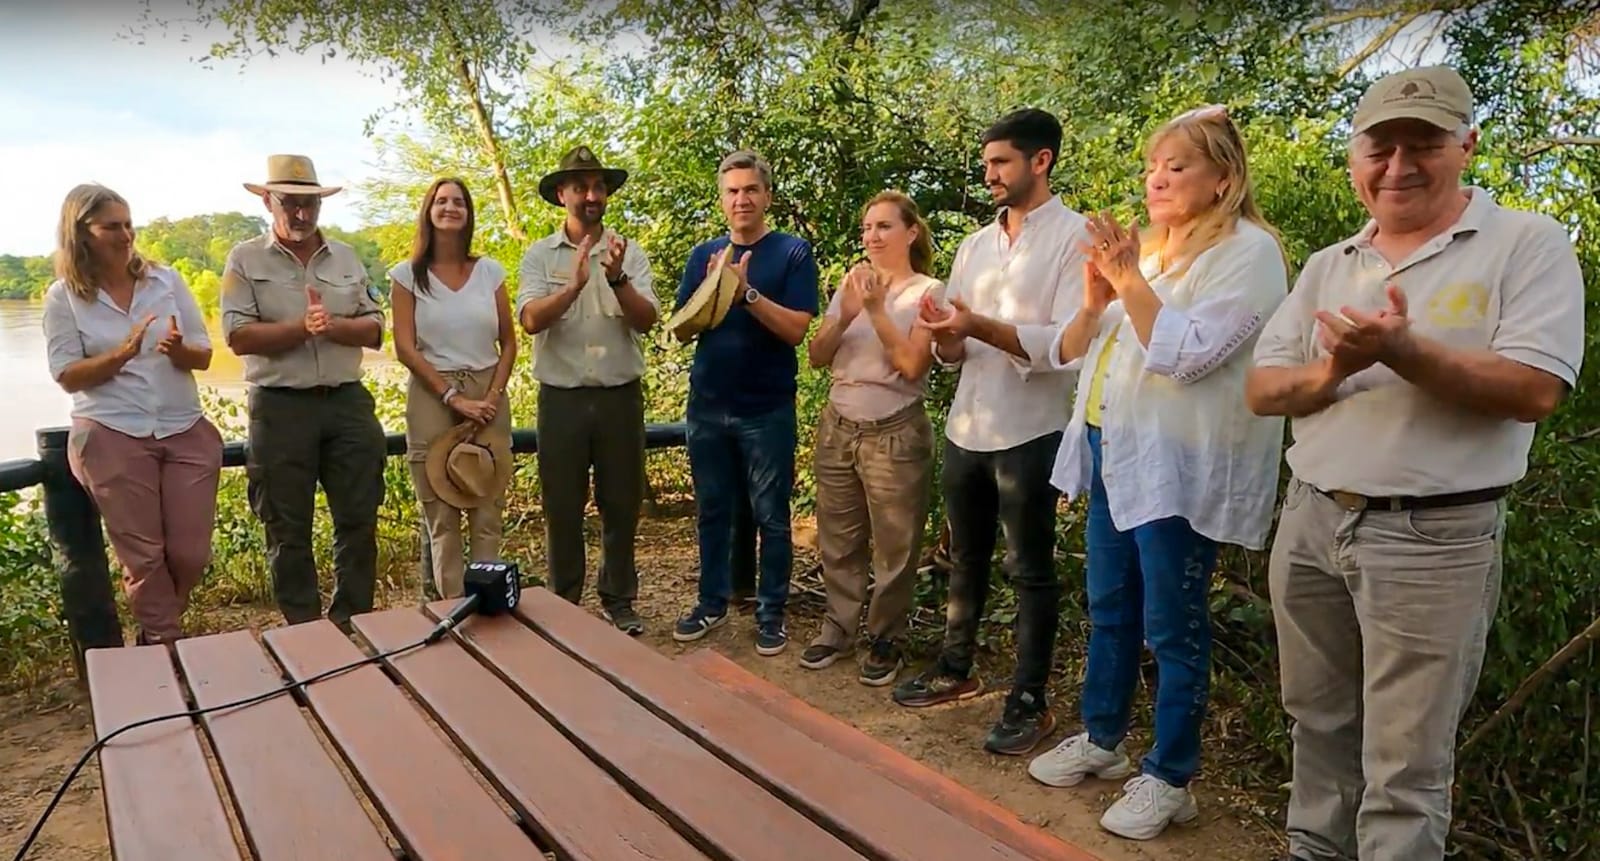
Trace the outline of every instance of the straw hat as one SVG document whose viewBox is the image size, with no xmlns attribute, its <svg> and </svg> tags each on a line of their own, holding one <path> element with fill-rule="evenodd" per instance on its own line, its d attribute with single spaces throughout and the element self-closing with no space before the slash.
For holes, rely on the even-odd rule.
<svg viewBox="0 0 1600 861">
<path fill-rule="evenodd" d="M 456 425 L 433 441 L 426 454 L 425 471 L 430 487 L 440 500 L 458 509 L 469 510 L 490 503 L 503 493 L 511 480 L 514 468 L 509 438 L 491 427 L 480 427 L 469 420 Z"/>
<path fill-rule="evenodd" d="M 727 265 L 727 254 L 715 255 L 704 279 L 684 305 L 676 311 L 666 323 L 666 327 L 682 342 L 687 343 L 704 331 L 715 327 L 721 323 L 735 302 L 738 285 L 738 277 Z"/>
<path fill-rule="evenodd" d="M 264 184 L 244 183 L 244 188 L 254 194 L 258 195 L 268 192 L 291 195 L 314 195 L 326 197 L 341 191 L 342 187 L 327 187 L 319 184 L 314 166 L 310 158 L 302 155 L 279 154 L 269 156 L 267 160 L 267 178 Z"/>
</svg>

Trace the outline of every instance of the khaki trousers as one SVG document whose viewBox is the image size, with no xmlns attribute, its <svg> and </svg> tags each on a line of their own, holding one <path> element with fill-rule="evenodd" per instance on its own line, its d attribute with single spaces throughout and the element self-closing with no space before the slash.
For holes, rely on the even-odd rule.
<svg viewBox="0 0 1600 861">
<path fill-rule="evenodd" d="M 1481 670 L 1488 630 L 1499 600 L 1505 500 L 1431 509 L 1352 511 L 1298 480 L 1291 480 L 1271 553 L 1269 576 L 1279 647 L 1284 704 L 1293 721 L 1293 773 L 1287 825 L 1291 854 L 1307 861 L 1440 861 L 1449 829 L 1456 732 Z"/>
<path fill-rule="evenodd" d="M 123 581 L 129 607 L 145 639 L 169 642 L 181 636 L 181 620 L 193 588 L 200 582 L 212 556 L 212 538 L 223 447 L 219 431 L 203 417 L 185 431 L 163 439 L 133 437 L 87 419 L 74 419 L 69 433 L 68 460 L 73 475 L 90 495 L 103 518 L 106 536 L 124 570 Z"/>
<path fill-rule="evenodd" d="M 838 415 L 830 403 L 821 413 L 814 446 L 818 543 L 828 604 L 824 625 L 813 644 L 845 649 L 853 647 L 867 595 L 870 563 L 872 595 L 865 626 L 869 638 L 893 640 L 902 634 L 912 601 L 928 503 L 934 434 L 921 400 L 887 418 L 870 422 L 853 422 Z"/>
<path fill-rule="evenodd" d="M 462 511 L 439 499 L 432 489 L 425 468 L 427 452 L 432 441 L 464 419 L 413 375 L 408 388 L 406 411 L 407 461 L 428 534 L 435 584 L 442 599 L 458 598 L 463 594 L 465 561 L 462 530 Z M 498 558 L 502 536 L 505 497 L 503 493 L 491 502 L 466 511 L 470 542 L 466 549 L 472 561 L 493 561 Z M 482 398 L 493 381 L 493 367 L 475 371 L 446 371 L 440 375 L 469 398 Z M 510 405 L 507 397 L 502 393 L 493 426 L 509 436 L 511 425 Z"/>
</svg>

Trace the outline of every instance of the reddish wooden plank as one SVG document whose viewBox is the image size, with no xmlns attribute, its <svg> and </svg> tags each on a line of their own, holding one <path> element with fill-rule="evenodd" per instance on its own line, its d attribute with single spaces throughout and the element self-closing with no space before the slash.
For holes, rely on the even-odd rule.
<svg viewBox="0 0 1600 861">
<path fill-rule="evenodd" d="M 201 717 L 232 795 L 246 837 L 259 861 L 290 861 L 314 857 L 336 858 L 342 861 L 393 861 L 392 851 L 289 693 L 248 706 L 209 713 Z M 248 630 L 178 641 L 177 652 L 186 680 L 198 706 L 208 707 L 259 694 L 282 686 L 281 674 Z"/>
<path fill-rule="evenodd" d="M 964 786 L 844 722 L 816 708 L 711 649 L 702 649 L 684 654 L 677 659 L 728 692 L 774 716 L 822 744 L 845 755 L 911 791 L 955 817 L 1025 853 L 1028 857 L 1053 861 L 1101 861 L 1098 856 L 1064 842 L 1042 830 L 1023 823 L 1009 810 L 968 790 Z"/>
<path fill-rule="evenodd" d="M 416 861 L 462 861 L 466 859 L 543 859 L 543 854 L 475 780 L 454 749 L 444 742 L 378 667 L 369 665 L 307 686 L 305 696 L 326 734 L 340 750 L 409 856 Z M 363 654 L 330 622 L 319 620 L 265 632 L 264 642 L 293 679 L 302 680 L 361 658 Z"/>
<path fill-rule="evenodd" d="M 583 662 L 772 791 L 785 798 L 859 850 L 894 861 L 921 861 L 932 857 L 971 861 L 1026 858 L 1021 852 L 947 814 L 901 786 L 862 766 L 846 754 L 827 748 L 772 715 L 724 691 L 706 679 L 542 588 L 525 590 L 515 612 Z"/>
<path fill-rule="evenodd" d="M 191 718 L 183 717 L 127 731 L 103 746 L 98 753 L 109 837 L 117 861 L 169 861 L 176 858 L 205 860 L 242 858 Z M 189 709 L 165 646 L 93 649 L 86 652 L 86 664 L 96 736 L 101 737 L 138 721 Z"/>
<path fill-rule="evenodd" d="M 512 617 L 472 617 L 457 631 L 461 641 L 526 696 L 530 703 L 596 761 L 682 831 L 696 835 L 697 844 L 716 857 L 744 861 L 810 861 L 860 858 L 856 852 L 675 729 Z M 453 602 L 438 602 L 427 609 L 437 616 L 447 612 Z"/>
<path fill-rule="evenodd" d="M 705 861 L 706 856 L 634 798 L 490 671 L 452 640 L 447 639 L 423 649 L 401 655 L 389 662 L 405 685 L 468 754 L 561 859 L 604 861 Z M 427 634 L 434 624 L 415 609 L 401 609 L 355 617 L 354 626 L 377 650 L 401 647 Z"/>
</svg>

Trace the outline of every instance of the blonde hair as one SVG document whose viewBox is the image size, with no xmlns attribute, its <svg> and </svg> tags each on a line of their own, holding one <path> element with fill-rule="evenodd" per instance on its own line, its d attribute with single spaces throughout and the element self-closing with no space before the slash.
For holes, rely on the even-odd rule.
<svg viewBox="0 0 1600 861">
<path fill-rule="evenodd" d="M 916 229 L 917 234 L 909 249 L 910 264 L 913 271 L 926 276 L 933 276 L 934 254 L 930 231 L 916 203 L 908 195 L 896 190 L 887 190 L 874 195 L 862 208 L 860 216 L 864 219 L 872 207 L 880 203 L 890 203 L 896 207 L 905 227 Z"/>
<path fill-rule="evenodd" d="M 1270 233 L 1287 261 L 1280 233 L 1266 219 L 1254 196 L 1249 172 L 1246 147 L 1238 130 L 1223 106 L 1209 106 L 1187 112 L 1161 126 L 1148 138 L 1144 151 L 1147 159 L 1163 143 L 1172 138 L 1179 138 L 1218 169 L 1223 177 L 1221 190 L 1211 206 L 1196 216 L 1196 222 L 1179 249 L 1167 248 L 1168 228 L 1152 226 L 1142 236 L 1142 253 L 1160 253 L 1163 263 L 1177 262 L 1173 275 L 1182 275 L 1198 257 L 1233 234 L 1242 218 Z"/>
<path fill-rule="evenodd" d="M 92 299 L 99 289 L 97 268 L 89 244 L 90 234 L 89 221 L 104 205 L 111 204 L 129 205 L 123 197 L 107 187 L 92 182 L 76 186 L 67 193 L 61 207 L 54 264 L 56 275 L 72 293 L 83 299 Z M 127 273 L 137 280 L 146 277 L 149 264 L 135 251 L 128 262 Z"/>
</svg>

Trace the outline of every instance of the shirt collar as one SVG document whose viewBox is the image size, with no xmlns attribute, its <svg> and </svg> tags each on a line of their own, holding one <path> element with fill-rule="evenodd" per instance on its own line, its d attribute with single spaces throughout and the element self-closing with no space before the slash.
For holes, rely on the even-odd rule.
<svg viewBox="0 0 1600 861">
<path fill-rule="evenodd" d="M 1475 186 L 1466 186 L 1462 189 L 1469 195 L 1468 204 L 1454 224 L 1430 241 L 1447 243 L 1463 233 L 1475 233 L 1484 229 L 1492 212 L 1497 206 L 1491 194 L 1485 189 Z M 1377 222 L 1370 218 L 1360 231 L 1338 245 L 1346 253 L 1361 248 L 1370 247 L 1372 238 L 1377 230 Z"/>
<path fill-rule="evenodd" d="M 1049 220 L 1065 213 L 1066 208 L 1059 194 L 1052 194 L 1044 203 L 1022 216 L 1022 224 L 1024 229 L 1032 223 Z M 1004 205 L 997 213 L 995 222 L 997 226 L 1004 229 L 1012 207 Z"/>
<path fill-rule="evenodd" d="M 574 242 L 568 237 L 563 222 L 549 238 L 553 247 L 567 247 L 576 250 L 579 244 Z M 591 252 L 603 248 L 610 238 L 613 232 L 609 226 L 605 226 L 598 240 L 591 247 Z"/>
</svg>

